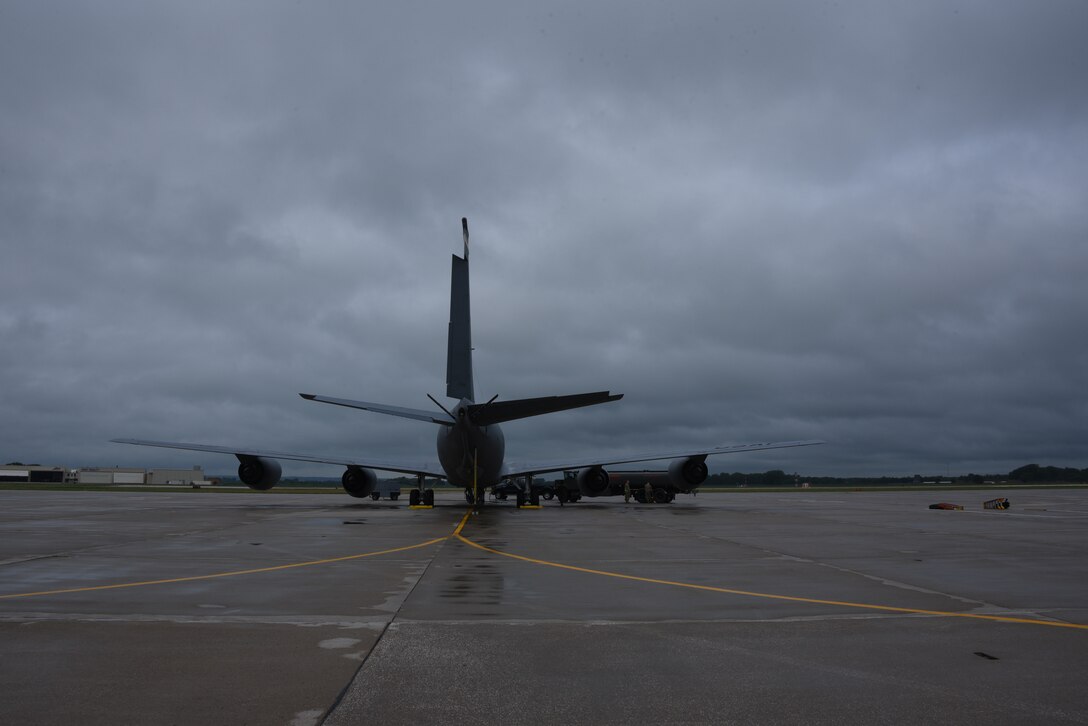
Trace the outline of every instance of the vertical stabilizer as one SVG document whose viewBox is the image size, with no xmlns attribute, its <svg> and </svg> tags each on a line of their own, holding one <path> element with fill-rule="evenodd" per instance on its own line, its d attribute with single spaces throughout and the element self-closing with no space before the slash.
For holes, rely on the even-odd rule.
<svg viewBox="0 0 1088 726">
<path fill-rule="evenodd" d="M 469 277 L 469 236 L 467 219 L 463 217 L 464 258 L 452 255 L 450 317 L 448 335 L 447 377 L 447 397 L 455 399 L 467 399 L 474 402 L 472 358 Z"/>
</svg>

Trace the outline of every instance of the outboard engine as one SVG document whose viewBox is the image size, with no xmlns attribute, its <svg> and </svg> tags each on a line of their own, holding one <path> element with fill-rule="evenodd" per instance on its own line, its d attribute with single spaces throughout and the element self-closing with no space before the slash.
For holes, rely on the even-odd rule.
<svg viewBox="0 0 1088 726">
<path fill-rule="evenodd" d="M 245 455 L 236 455 L 240 462 L 238 469 L 238 478 L 251 489 L 262 491 L 270 490 L 277 484 L 281 477 L 282 471 L 280 463 L 274 459 Z"/>
<path fill-rule="evenodd" d="M 348 468 L 342 476 L 342 485 L 344 490 L 351 496 L 357 498 L 363 498 L 370 495 L 375 489 L 377 485 L 377 477 L 374 471 L 365 468 L 352 466 Z"/>
<path fill-rule="evenodd" d="M 596 497 L 610 494 L 609 476 L 606 470 L 599 466 L 582 469 L 577 476 L 577 481 L 579 489 L 582 495 L 589 497 Z"/>
<path fill-rule="evenodd" d="M 705 463 L 706 456 L 702 455 L 675 460 L 669 463 L 668 471 L 670 481 L 675 488 L 686 493 L 696 488 L 705 481 L 708 475 L 708 469 Z"/>
</svg>

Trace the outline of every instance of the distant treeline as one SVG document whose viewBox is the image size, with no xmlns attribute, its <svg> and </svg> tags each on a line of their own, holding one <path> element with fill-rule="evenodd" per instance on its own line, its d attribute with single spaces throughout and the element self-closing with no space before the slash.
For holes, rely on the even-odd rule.
<svg viewBox="0 0 1088 726">
<path fill-rule="evenodd" d="M 710 475 L 704 483 L 703 487 L 789 487 L 807 483 L 811 486 L 870 486 L 916 484 L 928 482 L 948 482 L 964 484 L 982 484 L 990 482 L 1047 483 L 1088 483 L 1088 469 L 1067 468 L 1029 464 L 1004 474 L 970 474 L 954 476 L 930 475 L 916 475 L 900 477 L 835 477 L 788 474 L 781 470 L 773 470 L 760 473 L 722 473 Z"/>
<path fill-rule="evenodd" d="M 1088 482 L 1088 469 L 1067 468 L 1048 466 L 1044 467 L 1034 464 L 1030 464 L 1016 469 L 1009 473 L 1008 479 L 1023 482 L 1075 482 L 1079 483 Z"/>
</svg>

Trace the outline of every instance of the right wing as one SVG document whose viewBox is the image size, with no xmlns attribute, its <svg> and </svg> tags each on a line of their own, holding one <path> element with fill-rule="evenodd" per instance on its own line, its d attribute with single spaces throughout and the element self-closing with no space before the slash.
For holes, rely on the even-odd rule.
<svg viewBox="0 0 1088 726">
<path fill-rule="evenodd" d="M 824 444 L 822 440 L 804 440 L 800 441 L 768 442 L 760 443 L 726 445 L 696 449 L 641 453 L 625 455 L 604 455 L 592 458 L 539 461 L 511 461 L 504 466 L 503 475 L 509 477 L 539 474 L 563 470 L 671 459 L 676 459 L 734 453 Z"/>
<path fill-rule="evenodd" d="M 169 442 L 133 439 L 113 439 L 112 442 L 119 443 L 225 454 L 237 456 L 247 456 L 339 465 L 347 467 L 362 467 L 393 472 L 427 476 L 445 479 L 447 475 L 437 462 L 396 460 L 386 459 L 326 457 L 310 455 L 218 446 L 179 442 Z"/>
</svg>

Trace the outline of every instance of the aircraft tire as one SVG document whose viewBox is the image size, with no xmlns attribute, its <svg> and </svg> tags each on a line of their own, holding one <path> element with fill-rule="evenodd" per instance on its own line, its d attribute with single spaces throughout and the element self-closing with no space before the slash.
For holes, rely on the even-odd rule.
<svg viewBox="0 0 1088 726">
<path fill-rule="evenodd" d="M 546 491 L 541 495 L 545 500 L 549 501 L 553 499 L 555 495 L 553 491 Z"/>
<path fill-rule="evenodd" d="M 525 495 L 519 492 L 516 496 L 516 507 L 520 508 L 524 506 L 526 502 L 525 501 Z"/>
<path fill-rule="evenodd" d="M 426 506 L 434 506 L 434 489 L 425 489 L 422 494 L 422 503 Z"/>
<path fill-rule="evenodd" d="M 668 491 L 662 488 L 654 489 L 654 496 L 653 498 L 655 503 L 668 503 L 670 500 Z"/>
<path fill-rule="evenodd" d="M 370 494 L 372 500 L 377 501 L 380 499 L 380 492 L 375 491 Z"/>
<path fill-rule="evenodd" d="M 410 506 L 418 506 L 420 503 L 420 493 L 418 489 L 413 489 L 410 493 L 409 500 Z"/>
<path fill-rule="evenodd" d="M 540 506 L 540 498 L 538 494 L 534 492 L 530 496 L 529 501 L 532 506 Z"/>
</svg>

